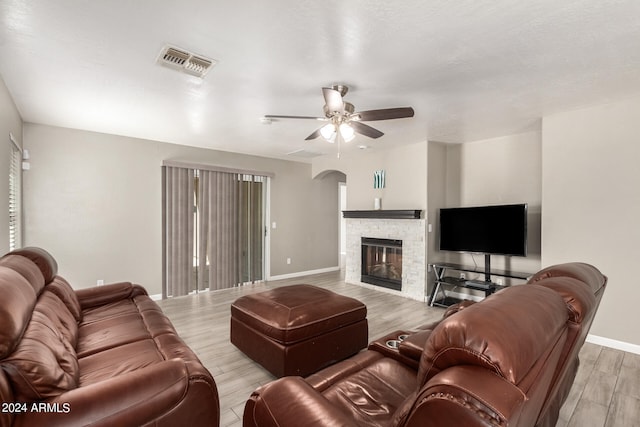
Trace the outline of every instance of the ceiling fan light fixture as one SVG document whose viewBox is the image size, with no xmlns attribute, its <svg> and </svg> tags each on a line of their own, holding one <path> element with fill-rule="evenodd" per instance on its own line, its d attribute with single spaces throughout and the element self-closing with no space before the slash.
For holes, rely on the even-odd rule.
<svg viewBox="0 0 640 427">
<path fill-rule="evenodd" d="M 332 143 L 338 139 L 338 143 L 352 141 L 357 133 L 372 139 L 383 137 L 384 133 L 362 122 L 408 118 L 414 116 L 414 111 L 412 107 L 402 107 L 368 110 L 356 112 L 353 103 L 344 101 L 343 97 L 347 93 L 348 87 L 343 85 L 334 85 L 330 87 L 323 87 L 322 91 L 325 103 L 323 109 L 325 117 L 318 117 L 286 115 L 266 115 L 265 118 L 274 119 L 310 119 L 328 122 L 325 126 L 316 129 L 304 140 L 309 141 L 321 136 L 325 140 Z"/>
<path fill-rule="evenodd" d="M 349 142 L 353 140 L 355 136 L 355 130 L 347 123 L 342 123 L 340 126 L 340 131 L 341 135 L 345 142 Z"/>
<path fill-rule="evenodd" d="M 320 132 L 323 138 L 328 141 L 332 143 L 335 141 L 336 135 L 336 129 L 334 124 L 332 123 L 328 123 L 320 129 Z"/>
</svg>

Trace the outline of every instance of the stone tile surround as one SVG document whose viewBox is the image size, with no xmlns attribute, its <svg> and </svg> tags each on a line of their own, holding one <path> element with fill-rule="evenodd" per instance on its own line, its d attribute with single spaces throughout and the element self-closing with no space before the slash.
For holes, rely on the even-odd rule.
<svg viewBox="0 0 640 427">
<path fill-rule="evenodd" d="M 426 219 L 380 219 L 358 218 L 346 218 L 346 239 L 345 282 L 361 285 L 365 287 L 395 294 L 421 301 L 426 301 L 426 276 L 427 272 L 426 257 Z M 397 291 L 361 282 L 361 237 L 366 237 L 386 239 L 397 239 L 403 241 L 402 252 L 403 259 L 402 270 L 402 291 Z"/>
</svg>

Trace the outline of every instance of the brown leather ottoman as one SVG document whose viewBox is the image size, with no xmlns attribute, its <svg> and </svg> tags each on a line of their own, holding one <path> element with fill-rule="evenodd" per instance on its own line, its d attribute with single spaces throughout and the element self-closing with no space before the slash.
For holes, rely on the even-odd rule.
<svg viewBox="0 0 640 427">
<path fill-rule="evenodd" d="M 306 376 L 322 368 L 351 356 L 367 345 L 368 337 L 368 326 L 366 318 L 366 306 L 357 300 L 334 293 L 328 290 L 309 285 L 292 285 L 238 298 L 231 306 L 231 342 L 247 355 L 278 377 L 293 375 Z"/>
</svg>

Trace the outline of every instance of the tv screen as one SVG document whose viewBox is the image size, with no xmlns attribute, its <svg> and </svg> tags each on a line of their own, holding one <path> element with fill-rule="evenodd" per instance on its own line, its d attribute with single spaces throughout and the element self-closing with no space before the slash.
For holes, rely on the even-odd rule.
<svg viewBox="0 0 640 427">
<path fill-rule="evenodd" d="M 514 204 L 512 205 L 502 205 L 471 207 L 445 208 L 440 210 L 440 249 L 450 251 L 519 256 L 527 256 L 527 204 Z"/>
</svg>

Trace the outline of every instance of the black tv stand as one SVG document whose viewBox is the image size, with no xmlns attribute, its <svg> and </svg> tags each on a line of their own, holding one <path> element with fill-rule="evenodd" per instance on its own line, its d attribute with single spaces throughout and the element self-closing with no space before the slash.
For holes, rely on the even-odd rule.
<svg viewBox="0 0 640 427">
<path fill-rule="evenodd" d="M 506 270 L 492 270 L 490 267 L 489 255 L 485 255 L 485 267 L 469 266 L 451 263 L 435 263 L 430 265 L 435 275 L 435 285 L 429 298 L 429 305 L 434 306 L 447 307 L 461 300 L 447 295 L 446 291 L 458 287 L 485 292 L 485 297 L 504 287 L 491 281 L 491 277 L 494 276 L 524 280 L 526 280 L 533 274 Z M 479 280 L 469 280 L 451 275 L 447 275 L 447 271 L 456 271 L 460 273 L 479 273 L 484 275 L 484 282 Z"/>
<path fill-rule="evenodd" d="M 485 259 L 485 282 L 491 283 L 491 277 L 490 258 L 490 254 L 486 254 L 484 255 Z"/>
</svg>

